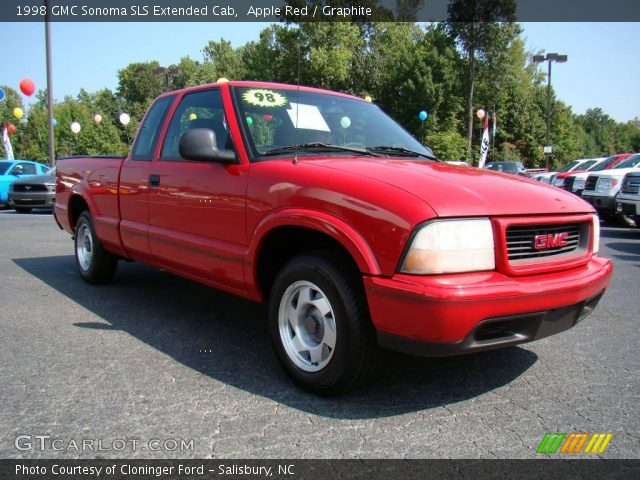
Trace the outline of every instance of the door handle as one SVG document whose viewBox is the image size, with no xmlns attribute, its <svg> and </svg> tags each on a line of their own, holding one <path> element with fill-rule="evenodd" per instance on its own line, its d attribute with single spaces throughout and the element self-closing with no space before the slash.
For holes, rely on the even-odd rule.
<svg viewBox="0 0 640 480">
<path fill-rule="evenodd" d="M 149 178 L 149 187 L 159 187 L 160 183 L 160 175 L 155 174 L 151 174 Z"/>
</svg>

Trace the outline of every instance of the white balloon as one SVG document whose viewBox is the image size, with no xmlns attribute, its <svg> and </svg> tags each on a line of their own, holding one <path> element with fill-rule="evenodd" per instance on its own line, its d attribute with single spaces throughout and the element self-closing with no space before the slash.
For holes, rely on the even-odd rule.
<svg viewBox="0 0 640 480">
<path fill-rule="evenodd" d="M 341 118 L 340 122 L 341 126 L 345 129 L 349 128 L 351 124 L 351 121 L 349 117 L 345 116 Z"/>
<path fill-rule="evenodd" d="M 131 118 L 130 117 L 127 113 L 122 113 L 119 117 L 119 121 L 120 121 L 122 125 L 127 126 L 130 122 Z"/>
<path fill-rule="evenodd" d="M 71 131 L 75 134 L 79 133 L 81 129 L 81 127 L 80 123 L 73 121 L 70 126 Z"/>
<path fill-rule="evenodd" d="M 102 120 L 102 116 L 99 114 L 95 114 L 93 118 L 93 120 L 96 125 L 100 124 Z"/>
<path fill-rule="evenodd" d="M 477 116 L 479 119 L 483 119 L 485 115 L 485 110 L 483 109 L 479 109 L 477 112 Z"/>
</svg>

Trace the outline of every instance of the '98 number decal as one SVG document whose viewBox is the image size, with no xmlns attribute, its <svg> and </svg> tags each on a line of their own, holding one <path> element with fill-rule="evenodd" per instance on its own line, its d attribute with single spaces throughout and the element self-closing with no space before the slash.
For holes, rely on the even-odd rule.
<svg viewBox="0 0 640 480">
<path fill-rule="evenodd" d="M 264 89 L 252 89 L 245 92 L 242 96 L 244 102 L 251 105 L 262 107 L 274 107 L 286 105 L 287 101 L 285 96 L 275 91 Z"/>
</svg>

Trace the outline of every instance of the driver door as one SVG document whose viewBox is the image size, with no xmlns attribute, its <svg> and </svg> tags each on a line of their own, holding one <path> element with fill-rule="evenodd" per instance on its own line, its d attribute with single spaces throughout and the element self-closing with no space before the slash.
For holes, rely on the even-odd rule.
<svg viewBox="0 0 640 480">
<path fill-rule="evenodd" d="M 228 128 L 220 89 L 207 88 L 185 94 L 181 99 L 170 121 L 159 158 L 154 159 L 150 170 L 148 195 L 149 215 L 149 239 L 151 252 L 158 262 L 170 268 L 240 292 L 244 287 L 243 261 L 246 247 L 245 234 L 245 200 L 248 176 L 246 168 L 238 164 L 226 164 L 207 161 L 193 161 L 182 158 L 179 153 L 179 142 L 182 135 L 191 128 L 209 128 L 215 132 L 219 149 L 234 149 Z"/>
</svg>

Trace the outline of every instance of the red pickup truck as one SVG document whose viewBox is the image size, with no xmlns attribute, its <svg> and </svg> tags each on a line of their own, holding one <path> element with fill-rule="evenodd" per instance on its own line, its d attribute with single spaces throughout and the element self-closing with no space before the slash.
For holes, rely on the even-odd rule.
<svg viewBox="0 0 640 480">
<path fill-rule="evenodd" d="M 165 94 L 156 99 L 143 120 L 129 156 L 58 159 L 55 217 L 61 227 L 73 235 L 78 272 L 88 283 L 105 283 L 113 277 L 119 259 L 136 260 L 268 305 L 270 329 L 279 361 L 301 386 L 320 393 L 336 393 L 355 387 L 373 371 L 378 346 L 426 356 L 452 355 L 514 345 L 548 336 L 572 327 L 592 311 L 608 285 L 613 265 L 598 255 L 599 222 L 591 206 L 570 193 L 523 178 L 444 164 L 371 102 L 340 93 L 289 85 L 237 81 L 194 87 Z"/>
</svg>

